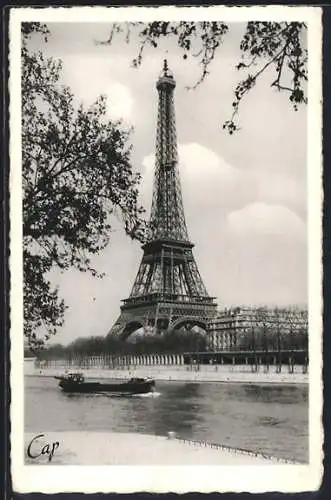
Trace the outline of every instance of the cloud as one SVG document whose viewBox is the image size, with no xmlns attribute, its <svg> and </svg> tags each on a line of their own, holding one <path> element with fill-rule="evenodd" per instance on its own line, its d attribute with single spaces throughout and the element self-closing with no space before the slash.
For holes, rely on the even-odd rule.
<svg viewBox="0 0 331 500">
<path fill-rule="evenodd" d="M 197 245 L 198 254 L 208 253 L 208 241 L 214 241 L 216 246 L 224 247 L 226 236 L 231 237 L 250 238 L 254 235 L 263 237 L 274 236 L 280 239 L 284 237 L 296 238 L 302 240 L 306 239 L 306 228 L 305 224 L 295 211 L 295 206 L 299 204 L 303 189 L 296 188 L 292 180 L 276 172 L 274 177 L 271 173 L 265 177 L 259 177 L 255 171 L 243 171 L 231 165 L 213 151 L 197 143 L 179 144 L 179 168 L 183 194 L 184 210 L 190 237 Z M 154 155 L 150 154 L 143 159 L 144 170 L 141 191 L 141 198 L 149 216 L 153 187 L 154 171 Z M 274 192 L 271 186 L 275 186 Z"/>
<path fill-rule="evenodd" d="M 219 236 L 219 253 L 213 264 L 215 268 L 218 260 L 222 270 L 219 275 L 223 278 L 215 291 L 221 301 L 228 304 L 284 304 L 307 303 L 307 232 L 306 225 L 297 214 L 285 206 L 260 202 L 253 202 L 240 209 L 230 212 L 226 219 L 226 225 Z M 213 279 L 211 275 L 211 284 Z"/>
<path fill-rule="evenodd" d="M 196 224 L 196 216 L 203 217 L 207 211 L 210 215 L 211 206 L 218 217 L 223 215 L 233 208 L 239 207 L 254 197 L 255 189 L 249 177 L 244 173 L 232 166 L 213 151 L 197 143 L 179 144 L 178 150 L 179 154 L 179 168 L 184 204 L 185 213 L 189 220 L 194 214 Z M 141 193 L 143 199 L 150 207 L 154 174 L 154 153 L 143 158 L 144 172 Z"/>
<path fill-rule="evenodd" d="M 254 202 L 247 205 L 243 208 L 239 210 L 231 212 L 227 217 L 228 225 L 231 231 L 242 236 L 246 237 L 250 235 L 253 236 L 257 234 L 262 235 L 289 235 L 292 237 L 306 238 L 306 227 L 298 215 L 285 206 L 277 205 L 269 205 L 265 203 L 258 202 Z"/>
<path fill-rule="evenodd" d="M 66 55 L 63 59 L 63 79 L 66 84 L 70 86 L 78 101 L 82 101 L 87 105 L 91 105 L 101 94 L 107 96 L 108 114 L 109 118 L 126 120 L 132 123 L 133 119 L 134 101 L 130 88 L 122 83 L 120 79 L 122 73 L 121 68 L 121 61 L 119 61 L 119 71 L 114 67 L 107 64 L 107 59 L 103 57 L 87 57 Z"/>
<path fill-rule="evenodd" d="M 191 143 L 187 144 L 183 144 L 179 146 L 179 160 L 183 178 L 193 185 L 198 185 L 202 188 L 207 187 L 216 190 L 222 190 L 229 185 L 232 185 L 240 180 L 240 173 L 237 169 L 230 165 L 221 157 L 211 150 L 197 143 Z M 218 185 L 217 180 L 223 181 Z"/>
<path fill-rule="evenodd" d="M 258 189 L 257 201 L 285 205 L 292 209 L 300 211 L 300 213 L 305 210 L 307 200 L 306 189 L 306 179 L 304 175 L 299 178 L 294 178 L 288 171 L 286 174 L 281 172 L 276 171 L 272 173 L 261 170 L 255 170 L 250 173 L 255 179 Z"/>
<path fill-rule="evenodd" d="M 132 114 L 133 106 L 134 102 L 130 91 L 128 87 L 117 82 L 113 82 L 108 88 L 107 97 L 107 101 L 109 108 L 108 113 L 114 118 L 128 120 L 132 118 Z"/>
</svg>

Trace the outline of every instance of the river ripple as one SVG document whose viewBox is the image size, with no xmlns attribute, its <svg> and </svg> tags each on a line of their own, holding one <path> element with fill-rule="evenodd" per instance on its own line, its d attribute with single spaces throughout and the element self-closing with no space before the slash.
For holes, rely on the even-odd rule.
<svg viewBox="0 0 331 500">
<path fill-rule="evenodd" d="M 84 430 L 98 431 L 134 432 L 161 435 L 165 435 L 171 430 L 181 437 L 200 440 L 262 452 L 281 458 L 293 459 L 303 462 L 308 462 L 308 386 L 304 385 L 263 386 L 239 384 L 167 382 L 157 382 L 157 394 L 153 397 L 110 397 L 106 395 L 68 395 L 60 391 L 55 380 L 47 377 L 25 376 L 25 430 L 29 432 Z"/>
</svg>

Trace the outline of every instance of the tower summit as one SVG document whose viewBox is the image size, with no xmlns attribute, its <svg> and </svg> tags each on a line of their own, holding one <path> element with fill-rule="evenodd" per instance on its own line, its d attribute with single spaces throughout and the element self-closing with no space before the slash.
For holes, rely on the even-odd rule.
<svg viewBox="0 0 331 500">
<path fill-rule="evenodd" d="M 164 64 L 163 72 L 157 82 L 156 86 L 159 95 L 158 104 L 158 113 L 156 139 L 155 170 L 154 184 L 150 224 L 150 239 L 156 239 L 161 238 L 175 240 L 188 241 L 188 234 L 185 221 L 178 167 L 178 159 L 176 125 L 175 119 L 174 98 L 174 91 L 176 84 L 173 76 L 168 69 L 167 61 L 165 59 Z"/>
<path fill-rule="evenodd" d="M 207 292 L 202 280 L 192 252 L 193 244 L 189 240 L 184 213 L 179 174 L 174 98 L 175 81 L 165 59 L 162 73 L 157 82 L 156 86 L 158 93 L 158 110 L 156 140 L 155 171 L 151 212 L 147 241 L 143 246 L 143 257 L 129 297 L 123 301 L 119 318 L 111 329 L 110 334 L 117 334 L 125 338 L 140 327 L 152 327 L 157 332 L 183 327 L 190 327 L 196 325 L 206 329 L 208 320 L 214 316 L 217 305 Z"/>
</svg>

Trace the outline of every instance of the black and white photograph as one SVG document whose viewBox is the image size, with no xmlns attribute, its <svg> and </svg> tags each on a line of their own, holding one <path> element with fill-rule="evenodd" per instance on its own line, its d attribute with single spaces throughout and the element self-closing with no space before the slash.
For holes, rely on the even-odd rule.
<svg viewBox="0 0 331 500">
<path fill-rule="evenodd" d="M 321 13 L 319 8 L 225 8 L 97 8 L 12 9 L 10 17 L 10 144 L 11 402 L 11 455 L 14 492 L 70 492 L 300 491 L 318 488 L 322 478 L 322 283 L 321 250 L 322 233 L 321 78 Z"/>
</svg>

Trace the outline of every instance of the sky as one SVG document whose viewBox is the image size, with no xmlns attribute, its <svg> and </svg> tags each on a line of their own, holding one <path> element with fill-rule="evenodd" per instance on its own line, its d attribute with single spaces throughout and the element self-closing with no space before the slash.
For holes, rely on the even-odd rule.
<svg viewBox="0 0 331 500">
<path fill-rule="evenodd" d="M 201 69 L 194 58 L 182 59 L 182 53 L 170 39 L 165 40 L 157 50 L 147 50 L 141 67 L 137 70 L 130 65 L 137 52 L 135 37 L 128 46 L 120 34 L 110 46 L 95 45 L 95 40 L 107 40 L 111 25 L 100 23 L 48 23 L 52 35 L 47 44 L 38 38 L 31 40 L 31 47 L 63 61 L 62 81 L 71 88 L 79 102 L 89 105 L 101 94 L 107 95 L 109 119 L 122 118 L 125 126 L 133 126 L 132 141 L 133 146 L 132 159 L 134 169 L 142 173 L 141 201 L 149 214 L 152 195 L 157 105 L 156 81 L 166 57 L 176 80 L 175 101 L 180 169 L 185 216 L 191 241 L 195 244 L 194 253 L 203 280 L 210 295 L 216 297 L 220 308 L 233 305 L 290 305 L 307 303 L 307 265 L 306 140 L 307 110 L 304 106 L 295 112 L 289 103 L 288 96 L 270 88 L 273 74 L 268 72 L 242 103 L 239 117 L 240 131 L 232 136 L 222 129 L 222 123 L 231 117 L 234 86 L 242 77 L 235 67 L 240 57 L 239 45 L 244 28 L 243 24 L 230 24 L 229 33 L 211 66 L 208 78 L 196 90 L 188 90 L 199 78 Z M 92 261 L 99 271 L 107 274 L 102 280 L 74 270 L 60 274 L 55 270 L 50 277 L 69 307 L 66 313 L 64 325 L 52 341 L 66 344 L 78 337 L 107 334 L 119 315 L 121 300 L 129 296 L 142 255 L 139 243 L 130 240 L 115 219 L 110 245 Z"/>
</svg>

